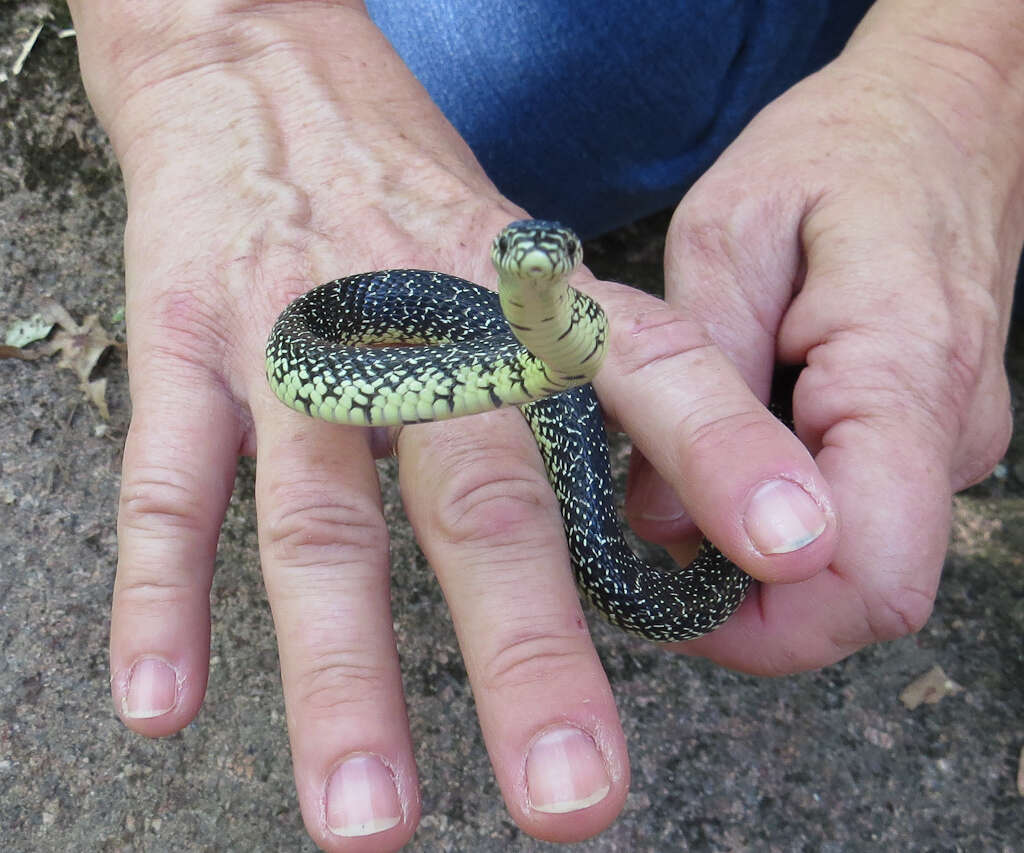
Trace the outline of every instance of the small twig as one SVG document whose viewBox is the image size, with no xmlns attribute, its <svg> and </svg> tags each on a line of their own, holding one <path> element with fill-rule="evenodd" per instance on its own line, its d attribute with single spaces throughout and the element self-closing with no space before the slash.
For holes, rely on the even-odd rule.
<svg viewBox="0 0 1024 853">
<path fill-rule="evenodd" d="M 35 351 L 29 351 L 21 349 L 17 347 L 0 344 L 0 359 L 11 358 L 29 361 L 38 359 L 43 353 Z"/>
<path fill-rule="evenodd" d="M 22 46 L 20 53 L 11 67 L 12 76 L 18 76 L 22 70 L 26 61 L 32 50 L 44 26 L 44 23 L 39 23 L 33 30 L 26 42 Z"/>
</svg>

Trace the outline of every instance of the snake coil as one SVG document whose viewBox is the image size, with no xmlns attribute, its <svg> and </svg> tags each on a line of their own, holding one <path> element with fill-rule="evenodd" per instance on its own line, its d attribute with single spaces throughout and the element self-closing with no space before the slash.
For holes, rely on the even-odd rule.
<svg viewBox="0 0 1024 853">
<path fill-rule="evenodd" d="M 598 401 L 590 383 L 605 354 L 608 321 L 599 305 L 567 283 L 582 257 L 581 242 L 569 229 L 547 221 L 523 220 L 509 224 L 494 240 L 491 256 L 499 275 L 499 293 L 451 275 L 424 270 L 392 269 L 355 275 L 322 284 L 292 302 L 275 322 L 266 349 L 267 378 L 276 395 L 291 408 L 327 421 L 360 426 L 396 425 L 463 416 L 507 405 L 519 405 L 534 435 L 560 508 L 578 590 L 605 618 L 626 631 L 660 643 L 701 637 L 725 621 L 743 600 L 751 579 L 705 540 L 693 563 L 668 571 L 638 559 L 622 535 L 612 491 L 607 439 Z"/>
</svg>

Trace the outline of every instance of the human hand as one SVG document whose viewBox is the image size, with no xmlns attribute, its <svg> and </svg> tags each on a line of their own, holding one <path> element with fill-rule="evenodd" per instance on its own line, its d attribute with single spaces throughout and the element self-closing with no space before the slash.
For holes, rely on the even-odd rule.
<svg viewBox="0 0 1024 853">
<path fill-rule="evenodd" d="M 499 227 L 522 214 L 497 194 L 464 146 L 359 11 L 343 3 L 308 20 L 301 6 L 225 15 L 188 5 L 158 34 L 148 28 L 158 9 L 137 3 L 126 7 L 73 5 L 85 80 L 122 163 L 129 202 L 126 253 L 128 328 L 133 416 L 125 451 L 111 638 L 112 693 L 125 724 L 148 737 L 176 732 L 197 714 L 208 676 L 209 589 L 217 537 L 239 452 L 256 454 L 261 559 L 276 626 L 300 804 L 311 836 L 326 850 L 393 849 L 409 838 L 419 817 L 416 781 L 388 605 L 388 552 L 372 455 L 389 451 L 393 435 L 326 425 L 299 417 L 273 399 L 263 374 L 263 346 L 274 317 L 291 298 L 321 280 L 375 267 L 424 266 L 490 282 L 487 245 Z M 624 802 L 629 774 L 621 729 L 571 581 L 559 516 L 532 440 L 516 412 L 498 412 L 464 421 L 407 428 L 398 437 L 403 495 L 411 521 L 447 596 L 499 784 L 513 817 L 529 833 L 556 841 L 583 838 L 610 824 Z M 614 336 L 605 397 L 622 422 L 642 434 L 652 420 L 640 414 L 667 402 L 680 409 L 715 393 L 684 420 L 691 436 L 723 418 L 753 426 L 721 440 L 721 451 L 736 455 L 752 432 L 761 433 L 753 476 L 714 495 L 719 504 L 748 491 L 778 464 L 828 509 L 827 492 L 803 446 L 771 420 L 726 359 L 664 304 L 630 290 L 590 281 L 613 315 Z M 827 530 L 807 549 L 766 561 L 767 570 L 804 574 L 828 557 L 834 530 Z M 658 387 L 690 352 L 693 382 L 677 392 Z M 741 527 L 723 525 L 722 546 L 755 563 Z M 628 376 L 652 379 L 636 407 Z"/>
<path fill-rule="evenodd" d="M 127 311 L 133 416 L 125 451 L 111 638 L 112 695 L 125 724 L 148 737 L 177 732 L 197 714 L 206 686 L 209 651 L 209 588 L 217 539 L 239 452 L 257 455 L 258 525 L 265 582 L 276 625 L 298 794 L 309 833 L 328 850 L 397 849 L 411 836 L 418 819 L 418 792 L 389 605 L 388 547 L 372 454 L 390 451 L 391 435 L 318 423 L 288 410 L 272 396 L 264 374 L 264 345 L 274 318 L 290 299 L 320 281 L 369 268 L 419 265 L 485 281 L 493 279 L 487 246 L 499 228 L 523 213 L 499 197 L 470 154 L 363 15 L 345 8 L 263 7 L 247 15 L 183 6 L 157 37 L 144 25 L 167 17 L 161 5 L 74 7 L 85 79 L 123 167 L 129 204 L 126 244 Z M 511 814 L 529 832 L 559 841 L 590 835 L 611 822 L 623 804 L 628 783 L 626 751 L 610 690 L 588 636 L 567 566 L 559 516 L 530 435 L 514 411 L 459 422 L 408 428 L 401 433 L 402 485 L 409 514 L 442 583 L 464 651 L 486 741 Z M 573 780 L 564 781 L 568 755 L 574 762 Z"/>
<path fill-rule="evenodd" d="M 762 400 L 768 397 L 773 363 L 804 364 L 794 395 L 795 426 L 831 486 L 841 525 L 838 549 L 828 570 L 798 583 L 759 585 L 724 628 L 684 648 L 732 667 L 758 673 L 784 673 L 828 664 L 869 643 L 910 633 L 924 625 L 932 607 L 949 535 L 951 494 L 985 477 L 1003 455 L 1010 433 L 1008 388 L 1002 362 L 1015 271 L 1024 233 L 1021 186 L 1020 97 L 974 55 L 942 40 L 893 37 L 904 21 L 878 13 L 868 18 L 841 57 L 767 107 L 688 194 L 673 217 L 666 252 L 666 298 L 700 320 Z M 658 495 L 657 514 L 670 516 L 674 500 L 644 462 L 631 489 L 630 515 L 641 516 L 650 495 Z M 686 531 L 679 521 L 659 529 L 648 522 L 646 536 L 671 541 Z M 699 495 L 689 511 L 703 525 Z"/>
</svg>

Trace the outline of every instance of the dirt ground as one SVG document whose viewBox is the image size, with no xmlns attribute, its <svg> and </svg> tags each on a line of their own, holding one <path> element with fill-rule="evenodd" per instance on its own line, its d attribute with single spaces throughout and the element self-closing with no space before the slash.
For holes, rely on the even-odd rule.
<svg viewBox="0 0 1024 853">
<path fill-rule="evenodd" d="M 592 620 L 592 630 L 617 698 L 631 750 L 634 783 L 623 817 L 601 837 L 575 846 L 578 851 L 1008 851 L 1024 849 L 1024 801 L 1017 777 L 1024 744 L 1024 571 L 1024 445 L 1019 433 L 1004 462 L 987 482 L 956 498 L 952 545 L 933 617 L 919 635 L 868 649 L 820 672 L 774 680 L 750 678 L 662 652 Z M 259 571 L 254 521 L 252 463 L 243 462 L 222 537 L 214 589 L 212 670 L 207 701 L 198 719 L 178 736 L 149 742 L 125 730 L 114 716 L 108 692 L 107 619 L 116 555 L 115 519 L 121 447 L 130 414 L 123 351 L 115 346 L 96 364 L 76 353 L 88 381 L 104 380 L 109 419 L 104 421 L 77 374 L 53 355 L 31 361 L 0 359 L 0 842 L 9 851 L 313 850 L 302 827 L 293 786 L 273 629 Z M 57 301 L 78 324 L 93 313 L 112 338 L 123 341 L 121 236 L 126 212 L 118 170 L 80 85 L 67 12 L 57 3 L 0 2 L 0 196 L 0 331 Z M 423 820 L 411 851 L 535 851 L 550 847 L 520 834 L 504 810 L 477 727 L 471 695 L 444 602 L 401 514 L 391 466 L 381 468 L 394 538 L 394 610 L 423 791 Z M 657 279 L 660 248 L 657 219 L 587 247 L 604 274 L 630 281 Z M 932 703 L 909 709 L 900 698 L 907 685 L 936 666 L 945 673 Z M 1024 337 L 1016 327 L 1007 358 L 1017 399 L 1024 379 Z M 38 23 L 43 25 L 22 63 L 18 59 Z"/>
</svg>

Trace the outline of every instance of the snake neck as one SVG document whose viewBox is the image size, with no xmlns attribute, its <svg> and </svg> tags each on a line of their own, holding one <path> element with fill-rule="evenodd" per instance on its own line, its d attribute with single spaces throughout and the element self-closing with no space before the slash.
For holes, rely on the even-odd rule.
<svg viewBox="0 0 1024 853">
<path fill-rule="evenodd" d="M 499 293 L 502 310 L 514 335 L 533 357 L 543 363 L 537 367 L 543 377 L 543 384 L 564 389 L 591 382 L 600 367 L 606 352 L 607 332 L 607 318 L 600 306 L 586 295 L 570 287 L 564 279 L 560 281 L 521 279 L 509 276 L 499 276 Z"/>
</svg>

